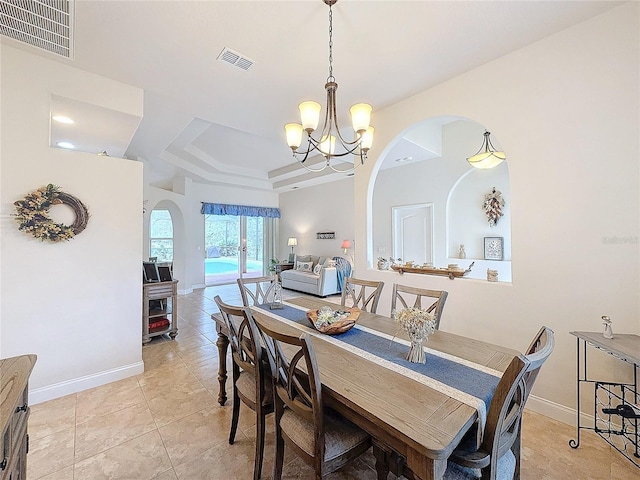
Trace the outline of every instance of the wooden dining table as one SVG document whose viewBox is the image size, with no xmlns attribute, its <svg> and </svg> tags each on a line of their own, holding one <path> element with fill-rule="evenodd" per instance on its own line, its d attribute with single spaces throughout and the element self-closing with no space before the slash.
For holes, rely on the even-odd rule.
<svg viewBox="0 0 640 480">
<path fill-rule="evenodd" d="M 325 338 L 309 325 L 292 325 L 288 322 L 280 322 L 280 328 L 305 331 L 311 334 L 321 377 L 323 402 L 369 433 L 377 444 L 382 445 L 405 458 L 416 479 L 427 480 L 441 479 L 446 469 L 447 459 L 466 433 L 478 425 L 478 410 L 440 390 L 390 369 L 374 360 L 360 356 L 336 342 Z M 429 336 L 426 347 L 503 373 L 518 351 L 438 330 Z M 222 406 L 226 402 L 227 356 L 228 341 L 226 328 L 221 318 L 214 313 L 213 318 L 217 325 L 220 362 L 218 379 L 220 383 L 218 401 Z M 391 318 L 362 311 L 357 323 L 372 330 L 406 340 L 407 336 Z M 326 305 L 337 309 L 336 303 L 308 297 L 298 297 L 284 302 L 310 311 Z M 280 321 L 266 308 L 252 307 L 252 314 L 268 323 Z"/>
</svg>

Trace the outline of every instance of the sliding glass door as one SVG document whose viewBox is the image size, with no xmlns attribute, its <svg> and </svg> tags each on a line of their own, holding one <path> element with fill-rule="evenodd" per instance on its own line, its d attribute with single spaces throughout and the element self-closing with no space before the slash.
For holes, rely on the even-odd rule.
<svg viewBox="0 0 640 480">
<path fill-rule="evenodd" d="M 205 285 L 216 285 L 235 282 L 237 278 L 262 276 L 264 269 L 264 222 L 262 217 L 250 217 L 231 215 L 219 215 L 205 214 Z"/>
</svg>

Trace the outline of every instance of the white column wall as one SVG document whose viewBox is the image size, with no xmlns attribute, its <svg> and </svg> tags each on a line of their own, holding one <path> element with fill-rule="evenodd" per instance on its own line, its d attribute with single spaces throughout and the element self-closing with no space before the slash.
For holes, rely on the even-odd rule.
<svg viewBox="0 0 640 480">
<path fill-rule="evenodd" d="M 31 401 L 36 403 L 143 372 L 141 339 L 142 165 L 137 162 L 53 148 L 49 148 L 50 94 L 56 94 L 142 117 L 143 94 L 141 90 L 69 67 L 10 47 L 1 46 L 1 200 L 0 329 L 1 333 L 0 357 L 34 353 L 39 356 L 30 381 Z M 51 182 L 83 201 L 89 210 L 90 218 L 86 229 L 73 240 L 56 243 L 42 242 L 17 230 L 17 224 L 11 216 L 15 212 L 13 202 L 22 198 L 28 193 Z"/>
<path fill-rule="evenodd" d="M 639 170 L 639 72 L 640 46 L 639 3 L 631 2 L 487 64 L 376 113 L 376 141 L 368 163 L 356 172 L 355 186 L 356 267 L 361 277 L 386 281 L 379 312 L 388 313 L 392 282 L 449 290 L 441 329 L 524 350 L 542 324 L 550 326 L 556 333 L 556 350 L 541 372 L 528 406 L 569 423 L 574 421 L 576 360 L 574 330 L 601 331 L 600 315 L 611 315 L 614 332 L 640 333 Z M 477 121 L 495 133 L 507 154 L 511 191 L 511 211 L 513 284 L 464 279 L 380 272 L 370 267 L 375 256 L 370 241 L 372 191 L 377 168 L 376 159 L 384 156 L 384 148 L 402 131 L 422 120 L 442 115 L 456 115 Z M 628 377 L 631 373 L 628 365 L 595 351 L 589 363 L 596 378 Z"/>
</svg>

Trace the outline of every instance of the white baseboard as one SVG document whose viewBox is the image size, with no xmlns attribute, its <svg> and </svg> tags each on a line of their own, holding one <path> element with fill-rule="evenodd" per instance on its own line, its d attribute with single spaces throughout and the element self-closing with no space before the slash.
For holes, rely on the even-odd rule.
<svg viewBox="0 0 640 480">
<path fill-rule="evenodd" d="M 91 388 L 127 378 L 144 372 L 144 363 L 141 361 L 136 363 L 97 373 L 73 379 L 47 386 L 34 389 L 29 391 L 29 403 L 33 405 L 61 397 Z"/>
<path fill-rule="evenodd" d="M 180 289 L 177 290 L 178 294 L 182 295 L 189 294 L 193 292 L 194 288 L 204 288 L 204 285 L 203 287 L 199 287 L 196 285 L 191 288 L 182 290 Z"/>
<path fill-rule="evenodd" d="M 527 401 L 525 408 L 532 411 L 546 416 L 566 424 L 576 427 L 577 423 L 577 413 L 576 409 L 567 407 L 531 394 Z M 581 415 L 581 425 L 587 425 L 593 422 L 593 418 L 583 412 Z"/>
</svg>

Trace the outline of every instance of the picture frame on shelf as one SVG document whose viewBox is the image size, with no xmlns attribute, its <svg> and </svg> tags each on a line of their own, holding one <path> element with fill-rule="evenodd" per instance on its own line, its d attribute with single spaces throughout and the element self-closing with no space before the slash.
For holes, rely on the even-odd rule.
<svg viewBox="0 0 640 480">
<path fill-rule="evenodd" d="M 484 237 L 484 260 L 495 260 L 502 261 L 504 258 L 504 241 L 503 237 Z"/>
</svg>

